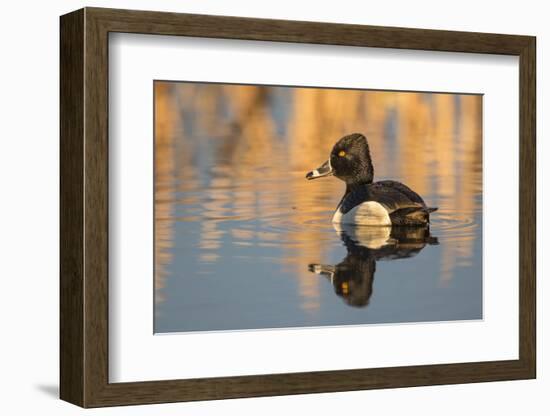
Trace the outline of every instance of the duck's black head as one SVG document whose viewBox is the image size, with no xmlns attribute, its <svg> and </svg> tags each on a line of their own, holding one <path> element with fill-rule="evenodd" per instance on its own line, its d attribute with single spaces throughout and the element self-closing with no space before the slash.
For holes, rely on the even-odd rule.
<svg viewBox="0 0 550 416">
<path fill-rule="evenodd" d="M 331 152 L 329 159 L 317 169 L 310 172 L 306 175 L 306 179 L 314 179 L 325 176 L 333 175 L 342 180 L 350 187 L 355 185 L 372 183 L 374 172 L 373 165 L 371 160 L 368 142 L 365 136 L 359 133 L 355 133 L 343 137 L 335 144 Z"/>
<path fill-rule="evenodd" d="M 373 284 L 376 268 L 376 262 L 371 250 L 367 248 L 355 245 L 352 241 L 347 246 L 348 252 L 346 257 L 339 263 L 335 265 L 317 264 L 310 264 L 307 269 L 314 273 L 324 275 L 329 279 L 333 286 L 334 292 L 343 299 L 346 304 L 355 307 L 364 307 L 368 305 L 373 292 Z"/>
</svg>

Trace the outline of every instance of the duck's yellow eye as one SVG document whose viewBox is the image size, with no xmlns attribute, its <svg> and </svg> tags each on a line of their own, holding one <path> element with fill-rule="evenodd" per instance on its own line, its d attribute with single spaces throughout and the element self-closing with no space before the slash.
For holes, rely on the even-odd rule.
<svg viewBox="0 0 550 416">
<path fill-rule="evenodd" d="M 344 150 L 340 150 L 342 151 L 339 151 L 338 156 L 342 157 L 346 155 L 346 152 Z"/>
<path fill-rule="evenodd" d="M 342 282 L 341 286 L 342 292 L 345 296 L 346 295 L 349 293 L 349 286 L 347 282 Z"/>
</svg>

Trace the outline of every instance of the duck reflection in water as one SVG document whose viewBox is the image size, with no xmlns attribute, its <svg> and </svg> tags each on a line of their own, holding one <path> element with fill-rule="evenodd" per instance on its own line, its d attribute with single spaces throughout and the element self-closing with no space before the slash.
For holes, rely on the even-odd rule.
<svg viewBox="0 0 550 416">
<path fill-rule="evenodd" d="M 317 264 L 310 264 L 308 267 L 311 272 L 322 275 L 328 278 L 333 286 L 336 294 L 344 299 L 346 304 L 356 307 L 363 307 L 367 306 L 372 295 L 374 278 L 377 260 L 393 260 L 409 258 L 414 256 L 418 253 L 427 245 L 437 245 L 438 241 L 436 237 L 431 236 L 429 226 L 421 227 L 405 227 L 401 226 L 385 227 L 357 227 L 340 224 L 333 224 L 347 250 L 347 255 L 341 262 L 335 265 Z"/>
</svg>

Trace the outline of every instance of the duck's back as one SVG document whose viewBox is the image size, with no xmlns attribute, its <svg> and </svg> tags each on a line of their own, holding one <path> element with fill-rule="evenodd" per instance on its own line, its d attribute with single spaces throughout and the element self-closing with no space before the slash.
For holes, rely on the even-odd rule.
<svg viewBox="0 0 550 416">
<path fill-rule="evenodd" d="M 402 183 L 390 179 L 363 185 L 346 194 L 339 205 L 333 218 L 333 222 L 349 224 L 379 226 L 404 225 L 426 225 L 429 221 L 429 213 L 434 211 L 438 208 L 429 208 L 418 194 Z"/>
</svg>

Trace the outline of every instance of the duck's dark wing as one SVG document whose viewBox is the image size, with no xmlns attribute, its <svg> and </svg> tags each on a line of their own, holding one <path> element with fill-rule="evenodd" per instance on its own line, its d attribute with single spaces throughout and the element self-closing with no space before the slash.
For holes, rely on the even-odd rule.
<svg viewBox="0 0 550 416">
<path fill-rule="evenodd" d="M 377 202 L 384 206 L 389 213 L 406 208 L 419 208 L 426 207 L 421 197 L 405 185 L 397 181 L 386 180 L 362 186 L 345 195 L 340 205 L 340 211 L 344 214 L 364 202 L 371 201 Z"/>
<path fill-rule="evenodd" d="M 395 225 L 409 225 L 413 226 L 425 224 L 429 222 L 429 214 L 437 209 L 435 208 L 428 208 L 420 196 L 405 185 L 399 182 L 390 180 L 385 180 L 366 185 L 347 194 L 343 199 L 340 205 L 340 211 L 344 214 L 359 205 L 365 202 L 372 201 L 377 202 L 385 208 L 390 216 L 391 223 Z"/>
<path fill-rule="evenodd" d="M 411 209 L 426 208 L 426 205 L 420 196 L 405 185 L 399 182 L 390 180 L 384 180 L 368 185 L 369 200 L 375 201 L 383 205 L 387 209 L 389 214 L 402 209 Z"/>
<path fill-rule="evenodd" d="M 429 208 L 418 194 L 405 185 L 396 181 L 387 180 L 374 183 L 368 186 L 371 199 L 380 203 L 387 209 L 393 225 L 412 226 L 422 225 L 429 223 L 429 214 L 438 208 Z"/>
</svg>

